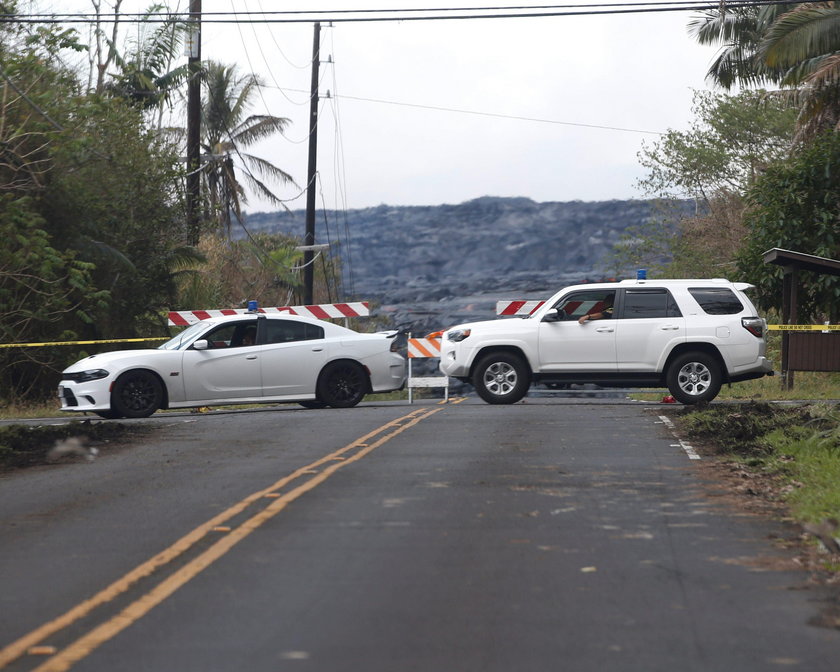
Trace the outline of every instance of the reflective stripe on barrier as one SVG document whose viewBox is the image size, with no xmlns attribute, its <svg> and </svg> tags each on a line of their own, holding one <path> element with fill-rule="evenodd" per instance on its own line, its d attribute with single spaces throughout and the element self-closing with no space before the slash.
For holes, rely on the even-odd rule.
<svg viewBox="0 0 840 672">
<path fill-rule="evenodd" d="M 440 357 L 441 344 L 439 339 L 427 338 L 408 338 L 408 358 L 433 358 Z"/>
<path fill-rule="evenodd" d="M 271 314 L 286 313 L 320 319 L 331 319 L 355 317 L 366 317 L 370 315 L 369 302 L 352 302 L 346 303 L 258 308 L 257 313 Z M 187 326 L 209 318 L 233 315 L 249 314 L 247 308 L 237 309 L 199 310 L 187 311 L 170 311 L 168 317 L 168 326 Z"/>
<path fill-rule="evenodd" d="M 449 376 L 431 377 L 412 377 L 412 360 L 418 358 L 440 358 L 441 340 L 437 338 L 411 338 L 410 333 L 407 341 L 408 347 L 408 371 L 407 386 L 409 394 L 409 403 L 413 403 L 413 388 L 426 388 L 441 387 L 445 388 L 445 401 L 449 400 Z"/>
<path fill-rule="evenodd" d="M 539 309 L 546 301 L 507 300 L 509 301 L 497 301 L 496 308 L 496 315 L 519 316 L 530 315 Z"/>
</svg>

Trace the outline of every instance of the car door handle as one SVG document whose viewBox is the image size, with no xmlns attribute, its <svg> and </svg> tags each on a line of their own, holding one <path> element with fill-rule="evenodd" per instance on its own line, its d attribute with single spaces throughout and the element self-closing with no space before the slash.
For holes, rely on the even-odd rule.
<svg viewBox="0 0 840 672">
<path fill-rule="evenodd" d="M 664 325 L 660 327 L 660 330 L 679 330 L 680 327 L 677 325 Z"/>
<path fill-rule="evenodd" d="M 614 327 L 598 327 L 600 328 L 596 328 L 596 332 L 603 333 L 610 333 L 614 331 Z"/>
<path fill-rule="evenodd" d="M 312 347 L 312 351 L 315 352 L 320 352 L 324 350 L 323 346 L 314 346 L 316 347 Z"/>
<path fill-rule="evenodd" d="M 255 360 L 257 359 L 257 355 L 255 354 L 251 354 L 246 356 L 246 360 Z"/>
</svg>

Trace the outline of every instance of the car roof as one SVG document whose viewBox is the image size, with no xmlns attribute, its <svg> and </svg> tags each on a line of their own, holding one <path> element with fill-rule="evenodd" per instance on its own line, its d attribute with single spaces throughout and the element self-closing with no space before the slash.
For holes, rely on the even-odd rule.
<svg viewBox="0 0 840 672">
<path fill-rule="evenodd" d="M 740 290 L 752 288 L 754 286 L 747 283 L 735 283 L 723 278 L 693 278 L 691 279 L 625 279 L 620 281 L 597 283 L 589 283 L 567 286 L 559 291 L 565 292 L 571 290 L 605 290 L 632 287 L 642 287 L 646 286 L 657 287 L 680 285 L 690 285 L 704 287 L 719 285 L 734 287 Z"/>
<path fill-rule="evenodd" d="M 274 320 L 281 319 L 321 325 L 325 324 L 325 321 L 313 317 L 296 315 L 288 312 L 276 312 L 266 313 L 260 312 L 258 313 L 240 313 L 229 315 L 213 316 L 200 321 L 201 323 L 216 324 L 222 324 L 226 322 L 240 321 L 247 318 L 258 319 L 256 318 Z M 334 324 L 327 321 L 326 324 Z"/>
</svg>

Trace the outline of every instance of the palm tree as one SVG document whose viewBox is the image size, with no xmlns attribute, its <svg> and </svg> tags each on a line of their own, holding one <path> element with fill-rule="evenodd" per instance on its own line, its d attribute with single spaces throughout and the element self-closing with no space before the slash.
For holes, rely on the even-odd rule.
<svg viewBox="0 0 840 672">
<path fill-rule="evenodd" d="M 106 37 L 113 60 L 120 70 L 105 88 L 116 95 L 130 100 L 145 110 L 159 108 L 159 125 L 165 104 L 178 86 L 186 80 L 190 70 L 186 64 L 173 68 L 174 62 L 178 59 L 187 24 L 173 19 L 158 24 L 163 5 L 152 5 L 137 24 L 137 35 L 129 44 L 129 52 L 122 56 L 114 43 Z"/>
<path fill-rule="evenodd" d="M 701 16 L 689 22 L 688 31 L 700 44 L 711 46 L 720 45 L 720 52 L 707 73 L 707 80 L 728 90 L 736 86 L 751 87 L 778 84 L 783 77 L 783 73 L 768 67 L 759 56 L 759 47 L 766 29 L 784 9 L 778 5 L 760 6 L 753 5 L 730 8 L 721 2 L 721 7 L 704 11 Z"/>
<path fill-rule="evenodd" d="M 829 128 L 840 129 L 840 6 L 835 2 L 828 3 L 799 5 L 782 15 L 769 26 L 759 47 L 759 55 L 767 65 L 785 71 L 781 84 L 790 88 L 801 107 L 798 137 L 811 137 L 822 130 Z"/>
<path fill-rule="evenodd" d="M 203 172 L 212 217 L 216 218 L 220 227 L 229 237 L 231 230 L 231 212 L 240 218 L 242 204 L 247 204 L 246 193 L 239 176 L 244 175 L 244 182 L 258 195 L 279 206 L 284 205 L 263 180 L 271 180 L 283 183 L 295 183 L 290 175 L 268 161 L 243 151 L 249 146 L 276 133 L 282 133 L 291 121 L 286 118 L 269 115 L 245 115 L 251 98 L 261 84 L 256 75 L 237 76 L 236 66 L 227 66 L 209 60 L 205 65 L 203 76 L 205 94 L 202 112 L 202 147 L 207 156 Z"/>
<path fill-rule="evenodd" d="M 722 44 L 720 54 L 708 72 L 707 79 L 727 89 L 737 85 L 743 86 L 778 85 L 800 108 L 797 138 L 803 139 L 827 128 L 840 128 L 840 6 L 835 2 L 770 5 L 728 8 L 723 3 L 720 8 L 706 11 L 701 18 L 690 22 L 689 31 L 702 45 Z"/>
</svg>

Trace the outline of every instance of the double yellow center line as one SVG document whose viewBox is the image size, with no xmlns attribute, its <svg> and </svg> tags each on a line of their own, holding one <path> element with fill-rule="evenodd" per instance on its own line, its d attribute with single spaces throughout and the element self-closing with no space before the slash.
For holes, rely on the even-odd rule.
<svg viewBox="0 0 840 672">
<path fill-rule="evenodd" d="M 282 511 L 287 505 L 321 484 L 342 468 L 361 459 L 386 442 L 441 410 L 439 406 L 431 409 L 419 409 L 387 423 L 338 450 L 296 470 L 265 489 L 255 492 L 190 532 L 169 547 L 134 569 L 92 597 L 79 604 L 61 616 L 43 625 L 0 650 L 0 668 L 28 653 L 50 656 L 34 672 L 63 672 L 141 618 L 261 526 Z M 160 570 L 210 535 L 224 534 L 198 555 L 162 580 L 144 595 L 61 650 L 48 645 L 49 638 L 90 614 L 93 610 L 114 600 L 140 581 Z M 267 505 L 237 526 L 231 527 L 224 525 L 256 503 L 266 501 Z"/>
</svg>

